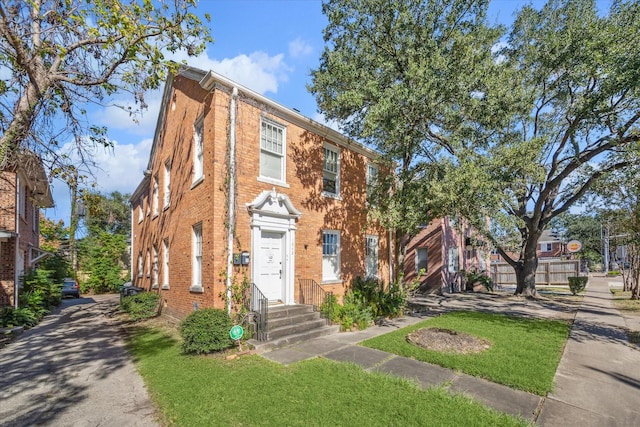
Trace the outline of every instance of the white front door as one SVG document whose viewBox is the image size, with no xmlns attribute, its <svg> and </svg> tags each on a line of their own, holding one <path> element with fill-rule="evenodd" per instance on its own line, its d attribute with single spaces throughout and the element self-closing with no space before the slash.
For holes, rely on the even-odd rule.
<svg viewBox="0 0 640 427">
<path fill-rule="evenodd" d="M 283 254 L 284 248 L 284 238 L 285 234 L 281 232 L 261 231 L 258 259 L 258 269 L 259 279 L 258 286 L 270 302 L 284 302 L 284 276 L 286 269 L 283 264 L 284 258 Z"/>
</svg>

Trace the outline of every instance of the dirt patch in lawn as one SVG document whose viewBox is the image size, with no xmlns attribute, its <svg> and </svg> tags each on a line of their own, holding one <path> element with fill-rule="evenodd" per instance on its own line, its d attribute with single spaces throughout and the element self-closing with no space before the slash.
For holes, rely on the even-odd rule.
<svg viewBox="0 0 640 427">
<path fill-rule="evenodd" d="M 479 353 L 491 347 L 491 342 L 465 333 L 441 328 L 421 328 L 407 335 L 407 341 L 413 344 L 423 348 L 435 351 L 462 354 Z"/>
</svg>

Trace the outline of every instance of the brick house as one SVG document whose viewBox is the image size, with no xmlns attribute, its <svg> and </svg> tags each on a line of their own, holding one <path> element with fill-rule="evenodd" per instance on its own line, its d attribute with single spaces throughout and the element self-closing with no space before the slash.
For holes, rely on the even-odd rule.
<svg viewBox="0 0 640 427">
<path fill-rule="evenodd" d="M 25 152 L 18 155 L 15 163 L 4 168 L 0 173 L 0 306 L 16 305 L 15 293 L 18 289 L 20 277 L 28 268 L 33 268 L 42 257 L 39 247 L 40 230 L 39 225 L 40 208 L 53 207 L 53 201 L 47 177 L 40 158 L 32 152 Z"/>
<path fill-rule="evenodd" d="M 468 270 L 487 271 L 489 263 L 489 252 L 485 244 L 475 236 L 473 230 L 463 224 L 457 227 L 454 220 L 448 217 L 434 219 L 425 226 L 408 242 L 403 266 L 405 283 L 409 283 L 418 278 L 419 280 L 419 292 L 424 293 L 435 293 L 460 290 L 461 283 L 461 270 Z M 419 278 L 418 274 L 421 270 L 425 271 Z"/>
<path fill-rule="evenodd" d="M 556 234 L 550 230 L 544 230 L 538 242 L 536 250 L 539 261 L 555 260 L 559 260 L 569 256 L 570 254 L 565 254 L 565 242 L 558 238 Z M 494 250 L 491 254 L 491 263 L 501 263 L 506 262 L 498 252 Z M 518 257 L 516 253 L 508 254 L 516 259 Z"/>
<path fill-rule="evenodd" d="M 291 305 L 301 302 L 299 281 L 311 281 L 341 297 L 355 276 L 376 276 L 388 282 L 393 272 L 389 231 L 368 221 L 365 211 L 367 184 L 378 172 L 376 153 L 339 133 L 218 74 L 185 66 L 166 83 L 149 162 L 143 178 L 130 199 L 132 212 L 132 280 L 136 286 L 160 292 L 165 315 L 180 319 L 198 307 L 228 308 L 227 299 L 242 282 L 255 284 L 272 304 Z"/>
</svg>

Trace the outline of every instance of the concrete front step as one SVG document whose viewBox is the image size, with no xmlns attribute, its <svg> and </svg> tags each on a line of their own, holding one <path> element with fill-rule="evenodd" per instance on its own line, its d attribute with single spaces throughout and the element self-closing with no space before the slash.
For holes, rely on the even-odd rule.
<svg viewBox="0 0 640 427">
<path fill-rule="evenodd" d="M 249 339 L 249 343 L 255 347 L 258 351 L 265 351 L 286 346 L 304 341 L 321 336 L 339 332 L 339 326 L 327 326 L 326 319 L 322 318 L 319 312 L 313 310 L 313 307 L 308 305 L 294 305 L 286 306 L 282 305 L 269 307 L 268 318 L 268 326 L 267 341 L 263 342 Z"/>
<path fill-rule="evenodd" d="M 319 328 L 314 329 L 295 334 L 285 336 L 267 341 L 248 340 L 248 343 L 254 347 L 258 353 L 269 351 L 310 340 L 311 339 L 334 334 L 339 333 L 340 329 L 339 325 L 326 326 L 326 325 Z"/>
</svg>

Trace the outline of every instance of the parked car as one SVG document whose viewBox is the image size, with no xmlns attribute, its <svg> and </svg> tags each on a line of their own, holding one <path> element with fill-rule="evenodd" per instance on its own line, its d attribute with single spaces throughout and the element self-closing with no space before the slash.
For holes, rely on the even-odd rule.
<svg viewBox="0 0 640 427">
<path fill-rule="evenodd" d="M 71 296 L 71 297 L 80 298 L 80 289 L 78 284 L 76 280 L 72 278 L 64 278 L 62 288 L 62 297 Z"/>
<path fill-rule="evenodd" d="M 128 296 L 136 294 L 147 291 L 143 288 L 137 287 L 133 285 L 134 284 L 130 281 L 125 283 L 120 287 L 120 301 L 122 301 L 122 298 Z"/>
</svg>

